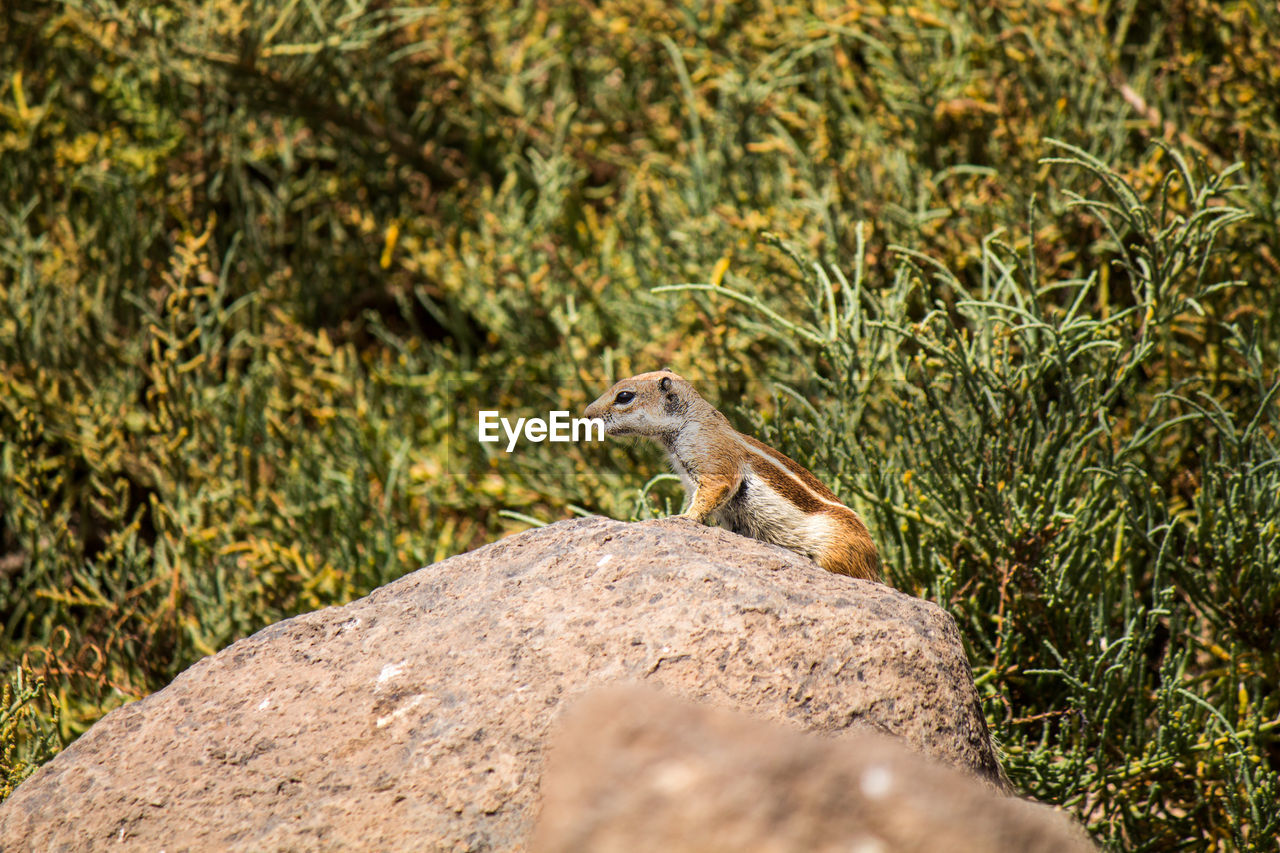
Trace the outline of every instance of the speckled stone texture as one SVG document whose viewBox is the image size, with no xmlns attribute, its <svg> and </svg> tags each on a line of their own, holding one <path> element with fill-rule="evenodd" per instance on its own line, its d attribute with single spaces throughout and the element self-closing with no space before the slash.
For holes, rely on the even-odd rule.
<svg viewBox="0 0 1280 853">
<path fill-rule="evenodd" d="M 829 574 L 788 551 L 681 519 L 629 524 L 589 517 L 530 531 L 412 573 L 355 602 L 282 621 L 197 663 L 156 694 L 111 713 L 19 788 L 0 808 L 0 851 L 120 850 L 523 850 L 534 820 L 546 737 L 565 700 L 598 685 L 640 681 L 683 696 L 830 736 L 868 727 L 897 735 L 913 749 L 967 771 L 996 788 L 1005 787 L 955 625 L 942 609 L 879 584 Z"/>
<path fill-rule="evenodd" d="M 543 804 L 531 847 L 534 853 L 601 853 L 734 851 L 738 853 L 852 853 L 915 853 L 993 853 L 1085 853 L 1096 849 L 1081 827 L 1069 817 L 1046 806 L 999 795 L 961 773 L 911 753 L 897 740 L 872 733 L 851 734 L 835 742 L 729 711 L 699 705 L 645 688 L 606 687 L 572 703 L 551 742 L 542 786 Z"/>
</svg>

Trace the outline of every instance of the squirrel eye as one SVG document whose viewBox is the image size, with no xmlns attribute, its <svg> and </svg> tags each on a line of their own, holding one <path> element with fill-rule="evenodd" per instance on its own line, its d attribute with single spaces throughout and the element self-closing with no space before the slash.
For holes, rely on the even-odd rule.
<svg viewBox="0 0 1280 853">
<path fill-rule="evenodd" d="M 625 404 L 630 402 L 634 399 L 635 395 L 632 391 L 622 391 L 617 394 L 615 398 L 615 403 L 620 404 Z"/>
</svg>

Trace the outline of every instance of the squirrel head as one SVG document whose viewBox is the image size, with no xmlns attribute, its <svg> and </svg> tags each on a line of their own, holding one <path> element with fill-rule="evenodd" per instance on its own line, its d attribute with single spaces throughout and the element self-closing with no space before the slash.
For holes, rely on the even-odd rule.
<svg viewBox="0 0 1280 853">
<path fill-rule="evenodd" d="M 692 411 L 712 407 L 701 398 L 691 384 L 668 368 L 662 370 L 640 374 L 618 382 L 586 409 L 586 418 L 598 418 L 604 421 L 606 433 L 612 436 L 638 435 L 657 438 L 677 434 L 688 420 Z"/>
</svg>

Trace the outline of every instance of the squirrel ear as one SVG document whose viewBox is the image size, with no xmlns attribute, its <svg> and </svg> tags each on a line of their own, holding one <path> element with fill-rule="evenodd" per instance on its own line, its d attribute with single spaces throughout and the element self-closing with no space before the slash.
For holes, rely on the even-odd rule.
<svg viewBox="0 0 1280 853">
<path fill-rule="evenodd" d="M 664 392 L 668 391 L 672 385 L 670 377 L 664 377 L 660 382 L 660 389 Z"/>
<path fill-rule="evenodd" d="M 663 372 L 674 373 L 673 369 L 669 366 L 665 366 L 660 370 Z"/>
</svg>

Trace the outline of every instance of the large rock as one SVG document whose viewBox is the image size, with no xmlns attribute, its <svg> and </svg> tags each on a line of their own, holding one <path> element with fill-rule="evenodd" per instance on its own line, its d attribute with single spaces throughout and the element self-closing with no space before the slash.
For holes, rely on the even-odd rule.
<svg viewBox="0 0 1280 853">
<path fill-rule="evenodd" d="M 543 805 L 531 847 L 535 853 L 630 853 L 634 851 L 772 853 L 803 850 L 807 853 L 907 853 L 913 851 L 1055 853 L 1087 853 L 1096 849 L 1077 823 L 1045 806 L 995 794 L 969 777 L 909 752 L 896 740 L 872 733 L 852 734 L 835 743 L 743 715 L 678 700 L 649 689 L 616 687 L 600 690 L 573 704 L 552 743 L 542 784 Z"/>
<path fill-rule="evenodd" d="M 940 608 L 874 583 L 828 574 L 787 551 L 678 518 L 631 525 L 590 517 L 531 531 L 410 574 L 361 600 L 280 622 L 195 664 L 161 692 L 112 712 L 20 787 L 0 808 L 0 850 L 166 849 L 243 850 L 477 850 L 522 848 L 532 827 L 546 733 L 564 700 L 597 684 L 640 680 L 686 696 L 829 735 L 865 726 L 896 734 L 914 749 L 1004 787 L 955 625 Z"/>
</svg>

